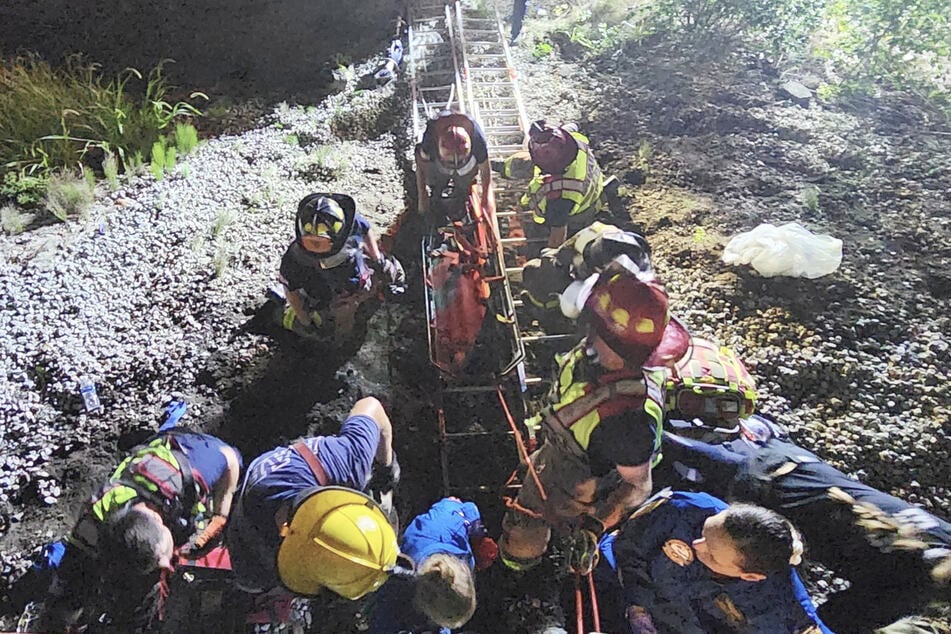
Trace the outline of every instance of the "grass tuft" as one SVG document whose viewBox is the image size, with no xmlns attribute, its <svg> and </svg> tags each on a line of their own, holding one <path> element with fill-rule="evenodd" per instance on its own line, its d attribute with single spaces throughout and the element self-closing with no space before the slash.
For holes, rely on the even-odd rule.
<svg viewBox="0 0 951 634">
<path fill-rule="evenodd" d="M 5 233 L 9 235 L 15 235 L 23 232 L 32 220 L 32 215 L 21 212 L 15 205 L 10 204 L 0 207 L 0 226 Z"/>
<path fill-rule="evenodd" d="M 45 197 L 45 205 L 47 210 L 58 219 L 65 222 L 69 218 L 82 216 L 94 200 L 93 190 L 86 179 L 67 172 L 51 176 L 47 185 Z"/>
</svg>

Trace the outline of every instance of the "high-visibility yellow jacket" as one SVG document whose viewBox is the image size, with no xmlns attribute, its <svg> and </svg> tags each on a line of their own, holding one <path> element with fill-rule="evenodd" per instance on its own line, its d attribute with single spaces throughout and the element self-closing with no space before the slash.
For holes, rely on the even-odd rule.
<svg viewBox="0 0 951 634">
<path fill-rule="evenodd" d="M 578 152 L 574 160 L 561 175 L 544 174 L 536 167 L 535 174 L 528 187 L 528 191 L 521 199 L 521 206 L 531 208 L 534 214 L 533 218 L 536 223 L 544 224 L 548 201 L 562 199 L 570 201 L 573 205 L 570 216 L 582 213 L 598 203 L 603 189 L 603 175 L 590 149 L 587 137 L 577 132 L 570 132 L 578 146 Z"/>
<path fill-rule="evenodd" d="M 645 373 L 641 376 L 632 376 L 628 373 L 613 373 L 592 381 L 592 371 L 586 356 L 583 342 L 570 351 L 556 357 L 558 363 L 557 380 L 552 387 L 552 405 L 540 416 L 547 428 L 557 434 L 570 436 L 582 451 L 587 451 L 591 435 L 603 418 L 641 408 L 650 418 L 654 427 L 654 451 L 652 459 L 652 466 L 657 464 L 661 458 L 660 452 L 663 429 L 664 407 L 663 373 L 659 372 Z"/>
</svg>

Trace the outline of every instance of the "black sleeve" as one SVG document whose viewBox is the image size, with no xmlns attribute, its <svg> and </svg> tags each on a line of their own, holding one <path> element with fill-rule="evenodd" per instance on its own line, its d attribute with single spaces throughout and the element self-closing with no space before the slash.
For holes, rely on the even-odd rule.
<svg viewBox="0 0 951 634">
<path fill-rule="evenodd" d="M 300 290 L 305 284 L 305 276 L 302 271 L 302 267 L 293 254 L 294 245 L 292 244 L 283 255 L 280 266 L 280 274 L 282 282 L 286 285 L 289 290 L 294 291 Z"/>
<path fill-rule="evenodd" d="M 473 122 L 474 134 L 472 140 L 472 153 L 478 164 L 486 162 L 488 158 L 487 142 L 483 131 L 481 127 L 477 122 Z"/>
<path fill-rule="evenodd" d="M 546 206 L 545 218 L 546 224 L 550 227 L 561 227 L 567 225 L 571 211 L 575 207 L 572 201 L 562 198 L 554 200 L 549 200 Z"/>
<path fill-rule="evenodd" d="M 423 159 L 430 161 L 434 160 L 437 154 L 434 122 L 431 120 L 425 128 L 421 142 L 416 145 L 416 151 L 421 155 Z"/>
<path fill-rule="evenodd" d="M 595 428 L 591 435 L 588 448 L 588 455 L 593 474 L 600 477 L 616 466 L 637 466 L 648 462 L 653 454 L 655 432 L 652 419 L 643 411 L 632 411 L 603 419 Z"/>
</svg>

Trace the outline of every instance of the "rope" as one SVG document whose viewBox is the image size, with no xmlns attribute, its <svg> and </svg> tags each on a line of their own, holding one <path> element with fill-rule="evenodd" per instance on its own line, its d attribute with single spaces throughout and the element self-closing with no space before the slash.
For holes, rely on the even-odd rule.
<svg viewBox="0 0 951 634">
<path fill-rule="evenodd" d="M 548 497 L 544 487 L 541 482 L 531 460 L 522 435 L 507 405 L 501 385 L 497 385 L 497 390 L 498 396 L 507 420 L 514 434 L 520 458 L 527 464 L 527 468 L 537 487 L 540 496 L 543 502 L 547 503 Z"/>
<path fill-rule="evenodd" d="M 585 630 L 584 625 L 584 617 L 583 598 L 581 581 L 582 575 L 579 573 L 575 573 L 575 596 L 576 616 L 577 630 L 578 634 L 584 634 Z M 594 580 L 592 572 L 585 575 L 588 581 L 588 590 L 590 598 L 593 623 L 595 632 L 601 632 L 600 622 L 599 609 Z"/>
</svg>

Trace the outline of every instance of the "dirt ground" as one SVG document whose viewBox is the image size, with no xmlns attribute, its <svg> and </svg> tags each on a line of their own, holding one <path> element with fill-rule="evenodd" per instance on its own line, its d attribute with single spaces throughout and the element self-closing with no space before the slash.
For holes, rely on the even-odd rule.
<svg viewBox="0 0 951 634">
<path fill-rule="evenodd" d="M 659 41 L 625 49 L 620 55 L 586 59 L 566 44 L 546 59 L 532 57 L 531 29 L 516 52 L 531 117 L 579 121 L 606 172 L 622 178 L 628 215 L 612 220 L 641 229 L 650 241 L 677 310 L 694 330 L 735 346 L 761 383 L 761 408 L 789 426 L 797 440 L 870 483 L 949 517 L 951 470 L 948 298 L 951 294 L 951 213 L 951 134 L 926 107 L 897 95 L 836 105 L 814 102 L 804 109 L 779 94 L 779 81 L 803 74 L 775 67 L 759 56 L 734 48 L 726 53 Z M 301 433 L 332 432 L 352 403 L 363 394 L 380 394 L 400 428 L 394 440 L 406 473 L 400 506 L 401 516 L 410 517 L 441 495 L 434 395 L 438 380 L 427 363 L 414 224 L 404 226 L 397 247 L 414 282 L 403 303 L 381 307 L 371 317 L 361 344 L 332 355 L 303 354 L 290 340 L 269 339 L 252 359 L 234 359 L 223 351 L 200 378 L 218 397 L 201 403 L 205 430 L 220 433 L 251 457 Z M 308 66 L 282 61 L 311 35 L 307 23 L 295 21 L 304 7 L 282 9 L 274 32 L 258 29 L 265 2 L 239 14 L 243 25 L 219 29 L 248 43 L 239 55 L 233 42 L 205 46 L 202 32 L 182 38 L 187 55 L 157 45 L 148 24 L 170 24 L 153 15 L 132 30 L 117 16 L 109 37 L 92 14 L 77 19 L 65 5 L 48 0 L 37 14 L 10 6 L 0 11 L 4 24 L 43 25 L 43 30 L 12 29 L 4 47 L 30 46 L 42 33 L 58 33 L 74 18 L 86 38 L 50 47 L 51 54 L 82 45 L 93 56 L 98 40 L 148 34 L 121 65 L 142 63 L 167 52 L 180 59 L 182 85 L 242 97 L 237 85 L 260 86 L 259 94 L 290 89 L 312 80 Z M 841 272 L 816 281 L 762 278 L 744 267 L 728 267 L 718 260 L 727 237 L 761 223 L 795 220 L 847 241 Z M 129 446 L 133 439 L 122 429 L 109 429 L 87 451 L 61 456 L 65 499 L 53 509 L 22 509 L 18 527 L 4 537 L 4 549 L 15 539 L 25 550 L 57 536 L 89 488 L 112 466 L 115 447 Z M 313 632 L 361 631 L 363 604 L 326 599 Z M 364 55 L 386 43 L 386 17 L 369 30 L 364 22 L 351 26 L 370 40 L 347 54 Z M 501 507 L 488 495 L 483 509 L 495 529 Z M 813 186 L 818 192 L 818 205 L 804 203 L 804 191 Z M 342 32 L 352 28 L 342 14 L 332 23 Z M 482 611 L 475 623 L 492 623 L 496 615 Z M 462 475 L 484 477 L 476 463 Z M 188 21 L 193 26 L 212 21 L 208 15 Z M 314 68 L 329 57 L 315 53 Z"/>
</svg>

